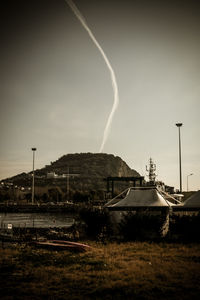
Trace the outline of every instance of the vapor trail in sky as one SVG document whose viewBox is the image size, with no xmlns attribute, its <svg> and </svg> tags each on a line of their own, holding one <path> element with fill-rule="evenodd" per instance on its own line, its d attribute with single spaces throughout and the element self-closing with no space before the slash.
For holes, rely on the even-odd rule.
<svg viewBox="0 0 200 300">
<path fill-rule="evenodd" d="M 72 0 L 65 0 L 68 4 L 76 16 L 88 33 L 90 37 L 96 46 L 99 50 L 110 72 L 111 79 L 114 96 L 114 100 L 113 105 L 106 124 L 103 135 L 103 138 L 99 152 L 102 152 L 106 141 L 108 137 L 110 128 L 114 114 L 117 108 L 119 101 L 118 88 L 115 74 L 113 69 L 106 55 L 98 42 L 88 26 L 82 15 Z"/>
</svg>

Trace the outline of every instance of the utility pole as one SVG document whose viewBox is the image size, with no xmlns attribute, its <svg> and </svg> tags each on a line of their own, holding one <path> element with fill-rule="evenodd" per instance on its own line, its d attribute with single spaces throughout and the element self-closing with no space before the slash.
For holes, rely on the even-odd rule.
<svg viewBox="0 0 200 300">
<path fill-rule="evenodd" d="M 189 190 L 189 185 L 188 180 L 189 176 L 192 176 L 194 174 L 192 173 L 188 175 L 187 176 L 187 193 Z"/>
<path fill-rule="evenodd" d="M 67 199 L 69 202 L 69 166 L 68 168 L 67 181 Z"/>
<path fill-rule="evenodd" d="M 35 156 L 35 152 L 37 149 L 36 148 L 32 148 L 33 154 L 33 166 L 32 181 L 32 206 L 34 203 L 34 196 L 35 190 L 34 175 L 34 170 Z"/>
<path fill-rule="evenodd" d="M 180 129 L 183 124 L 181 123 L 176 123 L 177 128 L 178 126 L 179 141 L 179 166 L 180 182 L 180 193 L 182 193 L 182 173 L 181 158 L 181 138 Z"/>
</svg>

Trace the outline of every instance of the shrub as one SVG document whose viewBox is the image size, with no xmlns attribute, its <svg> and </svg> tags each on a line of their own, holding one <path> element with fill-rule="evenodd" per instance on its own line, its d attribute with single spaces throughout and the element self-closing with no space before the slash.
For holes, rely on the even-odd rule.
<svg viewBox="0 0 200 300">
<path fill-rule="evenodd" d="M 90 237 L 98 239 L 100 238 L 104 238 L 109 235 L 111 234 L 110 218 L 108 212 L 103 209 L 98 208 L 94 207 L 86 207 L 82 208 L 79 214 L 82 221 L 84 221 L 85 225 L 86 234 Z"/>
<path fill-rule="evenodd" d="M 123 239 L 128 240 L 142 240 L 159 238 L 165 235 L 162 232 L 163 225 L 167 222 L 167 218 L 161 215 L 153 215 L 148 212 L 140 212 L 132 213 L 134 212 L 130 212 L 124 216 L 122 220 L 119 224 L 119 232 Z"/>
<path fill-rule="evenodd" d="M 197 215 L 174 215 L 171 217 L 170 226 L 170 234 L 172 239 L 174 238 L 185 241 L 196 241 L 194 242 L 200 241 L 200 213 Z"/>
<path fill-rule="evenodd" d="M 84 203 L 87 203 L 90 199 L 89 195 L 87 193 L 79 192 L 78 191 L 74 193 L 73 198 L 74 203 L 82 203 L 80 202 Z"/>
</svg>

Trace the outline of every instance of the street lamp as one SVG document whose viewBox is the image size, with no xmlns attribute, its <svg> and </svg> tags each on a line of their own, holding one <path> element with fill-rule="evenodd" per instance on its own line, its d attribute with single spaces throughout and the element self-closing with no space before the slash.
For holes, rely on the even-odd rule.
<svg viewBox="0 0 200 300">
<path fill-rule="evenodd" d="M 182 176 L 181 161 L 181 142 L 180 127 L 184 124 L 180 123 L 176 123 L 177 128 L 178 126 L 179 140 L 179 164 L 180 180 L 180 193 L 182 193 Z"/>
<path fill-rule="evenodd" d="M 67 199 L 69 202 L 69 185 L 70 187 L 69 178 L 70 174 L 69 173 L 69 167 L 66 169 L 68 170 L 67 177 Z"/>
<path fill-rule="evenodd" d="M 188 177 L 193 175 L 193 173 L 192 173 L 188 175 L 187 176 L 187 193 L 189 191 L 188 182 Z"/>
<path fill-rule="evenodd" d="M 33 166 L 32 181 L 32 204 L 34 204 L 34 193 L 35 191 L 34 192 L 35 187 L 34 182 L 34 168 L 35 156 L 35 152 L 37 149 L 36 148 L 32 148 L 33 154 Z"/>
</svg>

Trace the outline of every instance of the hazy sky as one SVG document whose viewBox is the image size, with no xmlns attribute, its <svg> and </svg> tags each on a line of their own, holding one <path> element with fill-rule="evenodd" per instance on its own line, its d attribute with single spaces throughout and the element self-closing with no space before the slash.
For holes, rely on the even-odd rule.
<svg viewBox="0 0 200 300">
<path fill-rule="evenodd" d="M 174 124 L 181 121 L 184 125 L 181 129 L 182 149 L 183 189 L 186 189 L 187 174 L 194 173 L 189 179 L 189 188 L 193 190 L 200 189 L 200 43 L 200 11 L 198 1 L 157 1 L 76 0 L 75 3 L 83 15 L 92 31 L 108 57 L 116 74 L 119 92 L 120 103 L 113 120 L 111 130 L 103 152 L 120 156 L 130 167 L 135 169 L 142 175 L 146 175 L 145 166 L 151 156 L 157 165 L 158 179 L 171 186 L 179 187 L 178 143 L 178 130 Z M 98 152 L 101 144 L 105 125 L 113 103 L 113 94 L 109 71 L 99 52 L 64 0 L 19 1 L 5 1 L 1 6 L 1 47 L 0 54 L 1 64 L 0 71 L 1 89 L 0 129 L 1 138 L 0 161 L 0 179 L 32 170 L 32 154 L 31 147 L 37 147 L 36 158 L 36 168 L 40 168 L 67 153 Z"/>
</svg>

